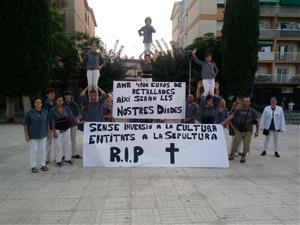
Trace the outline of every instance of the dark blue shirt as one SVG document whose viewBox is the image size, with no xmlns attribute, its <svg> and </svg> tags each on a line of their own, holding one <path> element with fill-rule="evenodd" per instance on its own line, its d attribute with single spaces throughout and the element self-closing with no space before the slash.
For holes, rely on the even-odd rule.
<svg viewBox="0 0 300 225">
<path fill-rule="evenodd" d="M 48 112 L 48 114 L 55 105 L 54 102 L 51 103 L 47 101 L 45 101 L 43 107 L 43 108 L 47 110 Z"/>
<path fill-rule="evenodd" d="M 78 117 L 79 114 L 78 105 L 76 102 L 73 101 L 69 104 L 65 103 L 65 106 L 69 108 L 73 115 L 73 117 L 75 117 L 74 119 L 71 120 L 71 125 L 72 127 L 76 125 L 76 123 L 75 118 L 77 117 Z"/>
<path fill-rule="evenodd" d="M 191 120 L 186 122 L 190 123 L 195 123 L 195 120 L 198 110 L 199 107 L 198 106 L 194 101 L 190 106 L 187 102 L 186 107 L 186 119 L 190 119 Z"/>
<path fill-rule="evenodd" d="M 32 109 L 28 111 L 25 115 L 25 119 L 23 125 L 27 127 L 28 129 L 29 139 L 41 139 L 47 137 L 48 133 L 48 114 L 47 110 L 43 109 L 40 111 L 36 111 L 36 110 L 32 108 Z"/>
<path fill-rule="evenodd" d="M 85 108 L 83 112 L 83 120 L 87 122 L 103 122 L 104 120 L 103 111 L 104 109 L 102 105 L 107 96 L 106 94 L 102 94 L 97 102 L 93 103 L 88 101 L 86 96 L 82 96 L 80 97 L 81 101 L 85 104 Z"/>
<path fill-rule="evenodd" d="M 142 35 L 144 36 L 143 43 L 152 43 L 152 33 L 155 33 L 156 32 L 153 26 L 149 25 L 145 25 L 147 26 L 143 26 L 138 32 L 140 36 Z"/>
<path fill-rule="evenodd" d="M 220 124 L 226 119 L 228 115 L 228 111 L 227 108 L 224 109 L 220 111 L 218 108 L 216 111 L 215 122 L 216 124 Z"/>
<path fill-rule="evenodd" d="M 96 52 L 89 51 L 86 55 L 85 57 L 86 69 L 87 70 L 95 70 L 99 68 L 96 66 L 100 65 L 99 66 L 103 64 L 104 61 L 102 55 L 100 53 Z"/>
<path fill-rule="evenodd" d="M 213 124 L 215 123 L 216 109 L 213 107 L 207 107 L 203 106 L 205 107 L 199 107 L 199 110 L 197 114 L 197 119 L 200 123 L 205 124 Z"/>
<path fill-rule="evenodd" d="M 218 73 L 218 69 L 215 63 L 211 62 L 212 63 L 207 63 L 206 61 L 202 61 L 200 60 L 195 56 L 193 56 L 195 63 L 201 66 L 201 75 L 202 79 L 215 79 Z"/>
<path fill-rule="evenodd" d="M 70 109 L 68 107 L 64 107 L 64 110 L 62 114 L 58 111 L 57 107 L 56 106 L 52 108 L 50 112 L 50 121 L 51 127 L 57 130 L 64 131 L 70 128 L 71 126 L 71 122 L 74 118 L 72 113 Z"/>
</svg>

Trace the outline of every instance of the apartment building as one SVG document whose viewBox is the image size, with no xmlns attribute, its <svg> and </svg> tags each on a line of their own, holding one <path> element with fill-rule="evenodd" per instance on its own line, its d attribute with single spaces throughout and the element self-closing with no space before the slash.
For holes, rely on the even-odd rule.
<svg viewBox="0 0 300 225">
<path fill-rule="evenodd" d="M 218 36 L 222 35 L 221 34 L 221 30 L 223 26 L 223 20 L 224 12 L 225 0 L 184 0 L 175 2 L 173 8 L 171 16 L 172 24 L 172 39 L 177 47 L 182 47 L 184 48 L 188 45 L 192 43 L 194 39 L 207 33 L 213 33 Z"/>
<path fill-rule="evenodd" d="M 265 97 L 272 95 L 279 96 L 287 102 L 291 100 L 300 104 L 300 8 L 300 0 L 259 0 L 260 4 L 260 31 L 259 42 L 260 50 L 258 54 L 258 69 L 256 75 L 254 95 L 257 102 L 262 104 L 266 102 Z M 194 39 L 207 33 L 213 33 L 217 36 L 220 36 L 223 25 L 223 18 L 226 0 L 182 0 L 174 3 L 171 17 L 173 29 L 172 30 L 172 39 L 177 47 L 185 47 L 193 42 Z"/>
<path fill-rule="evenodd" d="M 255 92 L 256 96 L 269 96 L 270 94 L 280 96 L 284 99 L 286 104 L 291 100 L 296 101 L 300 104 L 300 20 L 300 0 L 260 0 L 260 33 L 259 40 L 260 50 L 258 56 L 258 67 L 255 84 L 256 84 Z"/>
<path fill-rule="evenodd" d="M 71 34 L 75 32 L 81 32 L 86 33 L 90 36 L 93 37 L 95 36 L 95 28 L 97 25 L 93 10 L 93 9 L 89 7 L 87 0 L 66 0 L 66 2 L 65 7 L 61 9 L 62 14 L 64 15 L 65 21 L 65 29 L 66 33 L 70 33 Z"/>
</svg>

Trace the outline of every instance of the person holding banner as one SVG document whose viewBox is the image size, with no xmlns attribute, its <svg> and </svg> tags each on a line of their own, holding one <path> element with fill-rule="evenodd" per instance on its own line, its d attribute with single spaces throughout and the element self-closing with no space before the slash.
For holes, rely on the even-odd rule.
<svg viewBox="0 0 300 225">
<path fill-rule="evenodd" d="M 212 60 L 213 56 L 212 53 L 206 53 L 205 56 L 205 61 L 202 61 L 198 59 L 196 55 L 197 51 L 196 47 L 192 52 L 192 55 L 194 60 L 196 64 L 200 65 L 202 70 L 201 71 L 202 82 L 204 89 L 204 96 L 210 95 L 214 96 L 215 88 L 215 77 L 216 77 L 218 73 L 218 69 L 216 65 Z"/>
<path fill-rule="evenodd" d="M 46 155 L 47 153 L 46 148 L 46 144 L 47 138 L 50 134 L 50 130 L 48 120 L 48 111 L 42 107 L 43 102 L 41 98 L 35 97 L 31 103 L 32 107 L 25 115 L 24 124 L 23 122 L 24 128 L 25 140 L 30 143 L 30 148 L 31 170 L 33 174 L 38 172 L 37 164 L 38 164 L 37 160 L 39 159 L 39 163 L 41 166 L 41 170 L 45 171 L 49 170 L 46 164 Z"/>
<path fill-rule="evenodd" d="M 111 93 L 106 94 L 108 95 L 106 99 L 104 101 L 102 105 L 104 110 L 104 121 L 107 122 L 114 122 L 114 120 L 112 116 L 112 105 L 113 97 Z"/>
<path fill-rule="evenodd" d="M 242 108 L 236 110 L 221 124 L 223 125 L 234 118 L 235 120 L 234 130 L 235 134 L 232 145 L 231 153 L 229 156 L 229 160 L 233 160 L 240 144 L 242 140 L 243 142 L 243 154 L 241 157 L 240 163 L 245 163 L 246 161 L 246 154 L 250 151 L 251 139 L 253 132 L 253 125 L 257 126 L 256 127 L 256 130 L 254 134 L 254 137 L 258 137 L 259 133 L 259 125 L 257 112 L 253 108 L 249 107 L 251 106 L 251 101 L 249 97 L 244 97 L 242 103 Z"/>
<path fill-rule="evenodd" d="M 213 96 L 209 95 L 208 94 L 203 102 L 203 100 L 201 101 L 197 115 L 197 119 L 200 123 L 205 124 L 214 124 L 216 119 L 216 106 L 218 106 L 218 104 L 215 106 L 213 102 L 214 100 Z"/>
<path fill-rule="evenodd" d="M 71 139 L 70 132 L 71 122 L 74 118 L 72 113 L 70 109 L 66 106 L 65 105 L 63 96 L 57 96 L 55 100 L 55 107 L 51 109 L 50 116 L 50 120 L 51 128 L 53 132 L 53 140 L 56 151 L 56 165 L 61 168 L 62 164 L 63 156 L 65 157 L 65 162 L 71 165 L 73 164 L 73 163 L 71 159 L 72 155 L 71 144 Z"/>
<path fill-rule="evenodd" d="M 190 94 L 190 96 L 189 94 L 187 98 L 186 109 L 186 118 L 183 120 L 181 121 L 184 123 L 195 123 L 198 110 L 199 107 L 198 107 L 197 103 L 194 102 L 194 96 Z"/>
<path fill-rule="evenodd" d="M 92 89 L 97 90 L 98 84 L 98 80 L 100 76 L 100 71 L 103 67 L 105 65 L 104 60 L 102 56 L 98 51 L 97 53 L 97 44 L 94 42 L 93 42 L 90 47 L 91 47 L 90 51 L 86 54 L 84 60 L 86 67 L 87 72 L 87 76 L 88 88 L 90 92 Z"/>
<path fill-rule="evenodd" d="M 271 134 L 273 136 L 274 150 L 274 156 L 278 158 L 280 157 L 279 153 L 278 152 L 278 137 L 280 132 L 282 132 L 286 131 L 286 125 L 285 121 L 284 114 L 282 107 L 278 106 L 276 97 L 271 97 L 270 101 L 271 105 L 264 108 L 264 109 L 260 122 L 260 126 L 263 131 L 263 133 L 265 136 L 264 146 L 262 151 L 261 156 L 265 156 L 269 145 L 270 138 Z"/>
<path fill-rule="evenodd" d="M 157 55 L 153 55 L 153 53 L 146 53 L 144 56 L 144 61 L 141 54 L 140 58 L 139 56 L 142 69 L 142 72 L 141 81 L 150 82 L 152 82 L 152 72 L 153 68 L 152 64 L 156 61 L 157 57 Z"/>
<path fill-rule="evenodd" d="M 84 106 L 81 123 L 83 124 L 85 121 L 90 122 L 104 122 L 104 118 L 103 113 L 104 109 L 102 105 L 107 98 L 108 96 L 102 89 L 98 87 L 97 90 L 99 90 L 100 94 L 99 98 L 96 96 L 98 96 L 97 91 L 93 90 L 89 91 L 88 96 L 89 94 L 89 98 L 87 98 L 86 94 L 88 87 L 86 87 L 80 94 L 80 99 Z"/>
</svg>

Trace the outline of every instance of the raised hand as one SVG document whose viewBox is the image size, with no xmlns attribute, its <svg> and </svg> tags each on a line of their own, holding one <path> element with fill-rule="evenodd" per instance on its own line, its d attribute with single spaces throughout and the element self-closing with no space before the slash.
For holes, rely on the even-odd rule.
<svg viewBox="0 0 300 225">
<path fill-rule="evenodd" d="M 197 84 L 197 87 L 200 88 L 203 86 L 202 81 L 203 80 L 199 80 Z"/>
<path fill-rule="evenodd" d="M 193 55 L 197 53 L 197 48 L 194 48 L 192 52 Z"/>
</svg>

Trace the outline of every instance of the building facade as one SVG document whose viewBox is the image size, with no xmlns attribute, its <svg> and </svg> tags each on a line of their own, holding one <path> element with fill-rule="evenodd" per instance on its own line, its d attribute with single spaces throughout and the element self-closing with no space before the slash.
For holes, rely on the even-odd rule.
<svg viewBox="0 0 300 225">
<path fill-rule="evenodd" d="M 285 108 L 290 100 L 300 103 L 300 21 L 300 0 L 260 0 L 260 33 L 259 40 L 260 50 L 258 54 L 258 68 L 256 74 L 256 81 L 255 96 L 268 96 L 272 95 L 281 96 L 281 101 L 285 104 Z"/>
<path fill-rule="evenodd" d="M 89 36 L 94 37 L 95 35 L 95 28 L 97 25 L 93 10 L 93 9 L 89 7 L 87 0 L 66 0 L 66 2 L 65 7 L 61 9 L 63 16 L 64 14 L 65 22 L 65 32 L 71 34 L 75 32 L 80 32 L 87 33 Z"/>
<path fill-rule="evenodd" d="M 280 101 L 284 101 L 286 106 L 290 100 L 296 102 L 299 106 L 300 102 L 300 0 L 259 0 L 260 4 L 260 28 L 259 43 L 260 49 L 258 55 L 258 68 L 256 73 L 255 88 L 254 93 L 255 99 L 258 104 L 262 104 L 266 102 L 265 97 L 272 95 L 280 96 Z M 176 46 L 184 48 L 188 45 L 192 43 L 194 39 L 207 33 L 214 33 L 216 36 L 220 36 L 223 25 L 223 19 L 226 0 L 183 0 L 174 3 L 171 17 L 173 29 L 172 30 L 172 39 Z"/>
<path fill-rule="evenodd" d="M 171 16 L 172 24 L 172 39 L 177 47 L 182 47 L 184 48 L 188 45 L 192 43 L 194 39 L 207 33 L 213 33 L 218 36 L 221 35 L 221 30 L 223 26 L 224 8 L 225 4 L 225 0 L 183 0 L 181 1 L 175 2 L 173 8 Z"/>
</svg>

